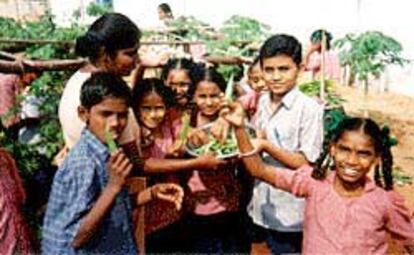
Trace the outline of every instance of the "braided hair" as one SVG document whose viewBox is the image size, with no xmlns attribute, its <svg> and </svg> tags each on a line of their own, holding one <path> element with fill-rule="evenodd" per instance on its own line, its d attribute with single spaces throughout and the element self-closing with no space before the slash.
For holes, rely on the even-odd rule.
<svg viewBox="0 0 414 255">
<path fill-rule="evenodd" d="M 346 131 L 360 131 L 369 136 L 373 142 L 375 151 L 381 158 L 381 164 L 375 167 L 375 171 L 374 178 L 377 186 L 384 188 L 386 190 L 393 190 L 393 182 L 392 171 L 393 159 L 391 151 L 391 146 L 394 145 L 390 136 L 390 130 L 386 127 L 382 129 L 371 119 L 361 118 L 345 118 L 338 126 L 331 140 L 324 142 L 323 151 L 316 162 L 312 177 L 316 179 L 323 179 L 326 177 L 328 169 L 332 169 L 332 162 L 329 155 L 330 145 L 337 142 Z"/>
</svg>

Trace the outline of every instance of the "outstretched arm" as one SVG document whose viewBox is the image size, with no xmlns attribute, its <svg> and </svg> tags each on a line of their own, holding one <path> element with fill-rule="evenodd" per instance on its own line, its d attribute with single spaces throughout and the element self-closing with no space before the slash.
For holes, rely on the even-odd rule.
<svg viewBox="0 0 414 255">
<path fill-rule="evenodd" d="M 272 157 L 276 159 L 288 168 L 292 169 L 296 169 L 300 167 L 305 164 L 309 164 L 309 163 L 303 153 L 299 152 L 290 152 L 283 149 L 271 143 L 270 141 L 266 140 L 262 140 L 262 142 L 263 150 L 269 154 Z"/>
<path fill-rule="evenodd" d="M 265 164 L 262 160 L 260 156 L 256 153 L 250 155 L 250 152 L 254 151 L 255 149 L 250 141 L 248 134 L 247 134 L 243 125 L 242 125 L 235 128 L 235 132 L 238 143 L 239 148 L 241 155 L 245 154 L 247 156 L 242 156 L 242 160 L 246 168 L 253 176 L 266 182 L 274 186 L 275 186 L 275 171 L 272 167 Z"/>
</svg>

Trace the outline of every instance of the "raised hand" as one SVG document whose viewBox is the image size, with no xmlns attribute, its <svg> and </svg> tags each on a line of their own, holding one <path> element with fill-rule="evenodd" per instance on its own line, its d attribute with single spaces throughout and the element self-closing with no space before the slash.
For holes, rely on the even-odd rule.
<svg viewBox="0 0 414 255">
<path fill-rule="evenodd" d="M 124 186 L 133 166 L 128 157 L 124 154 L 122 150 L 118 149 L 113 153 L 111 155 L 108 163 L 107 166 L 109 176 L 109 180 L 108 185 L 109 185 L 118 190 L 120 190 Z"/>
<path fill-rule="evenodd" d="M 229 132 L 230 128 L 230 124 L 222 117 L 219 117 L 213 124 L 211 127 L 210 131 L 213 137 L 215 137 L 219 142 L 223 144 L 226 140 L 228 137 Z"/>
<path fill-rule="evenodd" d="M 161 200 L 167 201 L 175 204 L 176 209 L 179 210 L 181 209 L 183 198 L 184 196 L 184 192 L 181 186 L 178 185 L 173 183 L 159 183 L 151 187 L 151 191 L 152 197 Z"/>
<path fill-rule="evenodd" d="M 207 133 L 204 131 L 200 129 L 194 129 L 190 131 L 188 135 L 188 139 L 189 143 L 195 147 L 199 147 L 209 142 L 209 138 Z"/>
<path fill-rule="evenodd" d="M 221 114 L 221 117 L 225 119 L 227 121 L 234 126 L 239 127 L 244 125 L 245 119 L 245 114 L 244 110 L 242 106 L 239 102 L 231 102 L 227 104 L 228 111 L 225 112 Z"/>
</svg>

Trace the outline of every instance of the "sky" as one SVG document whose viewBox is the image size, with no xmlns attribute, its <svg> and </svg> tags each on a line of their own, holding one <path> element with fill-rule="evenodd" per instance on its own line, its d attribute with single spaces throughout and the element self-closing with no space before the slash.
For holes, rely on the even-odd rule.
<svg viewBox="0 0 414 255">
<path fill-rule="evenodd" d="M 213 26 L 218 27 L 227 19 L 236 14 L 254 18 L 271 26 L 274 33 L 290 33 L 306 44 L 309 40 L 309 36 L 312 31 L 319 28 L 324 28 L 331 32 L 335 38 L 339 38 L 350 32 L 356 33 L 371 30 L 378 30 L 398 40 L 403 46 L 403 57 L 414 61 L 414 17 L 413 13 L 414 7 L 414 1 L 410 0 L 163 0 L 113 0 L 114 10 L 127 15 L 138 24 L 139 28 L 154 27 L 159 23 L 157 13 L 157 6 L 164 2 L 170 5 L 175 16 L 192 15 L 198 19 L 206 22 Z M 389 67 L 390 82 L 395 84 L 396 89 L 414 95 L 414 63 L 403 68 Z M 85 6 L 92 0 L 75 0 L 69 1 L 49 0 L 56 13 L 67 12 L 81 3 Z"/>
</svg>

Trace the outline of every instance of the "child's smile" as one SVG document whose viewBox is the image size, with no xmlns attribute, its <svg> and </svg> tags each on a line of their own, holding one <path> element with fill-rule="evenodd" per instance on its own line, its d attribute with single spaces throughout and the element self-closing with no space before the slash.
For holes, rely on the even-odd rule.
<svg viewBox="0 0 414 255">
<path fill-rule="evenodd" d="M 346 131 L 331 149 L 331 153 L 335 160 L 335 165 L 338 178 L 343 182 L 353 184 L 363 180 L 366 175 L 377 163 L 379 159 L 375 151 L 374 146 L 370 137 L 358 131 Z"/>
<path fill-rule="evenodd" d="M 202 81 L 198 83 L 197 88 L 194 95 L 194 100 L 199 110 L 203 115 L 207 116 L 211 116 L 216 115 L 218 111 L 220 106 L 220 97 L 221 91 L 220 89 L 215 83 L 207 81 Z"/>
<path fill-rule="evenodd" d="M 180 70 L 171 70 L 167 78 L 166 84 L 174 91 L 176 95 L 175 99 L 177 100 L 180 105 L 184 106 L 186 105 L 188 101 L 187 96 L 189 89 L 191 85 L 191 81 L 187 72 L 187 71 L 179 69 Z"/>
<path fill-rule="evenodd" d="M 164 102 L 161 96 L 154 92 L 150 92 L 150 93 L 144 96 L 139 106 L 139 116 L 141 123 L 145 126 L 150 129 L 154 129 L 160 126 L 164 120 L 166 112 L 166 107 Z"/>
</svg>

